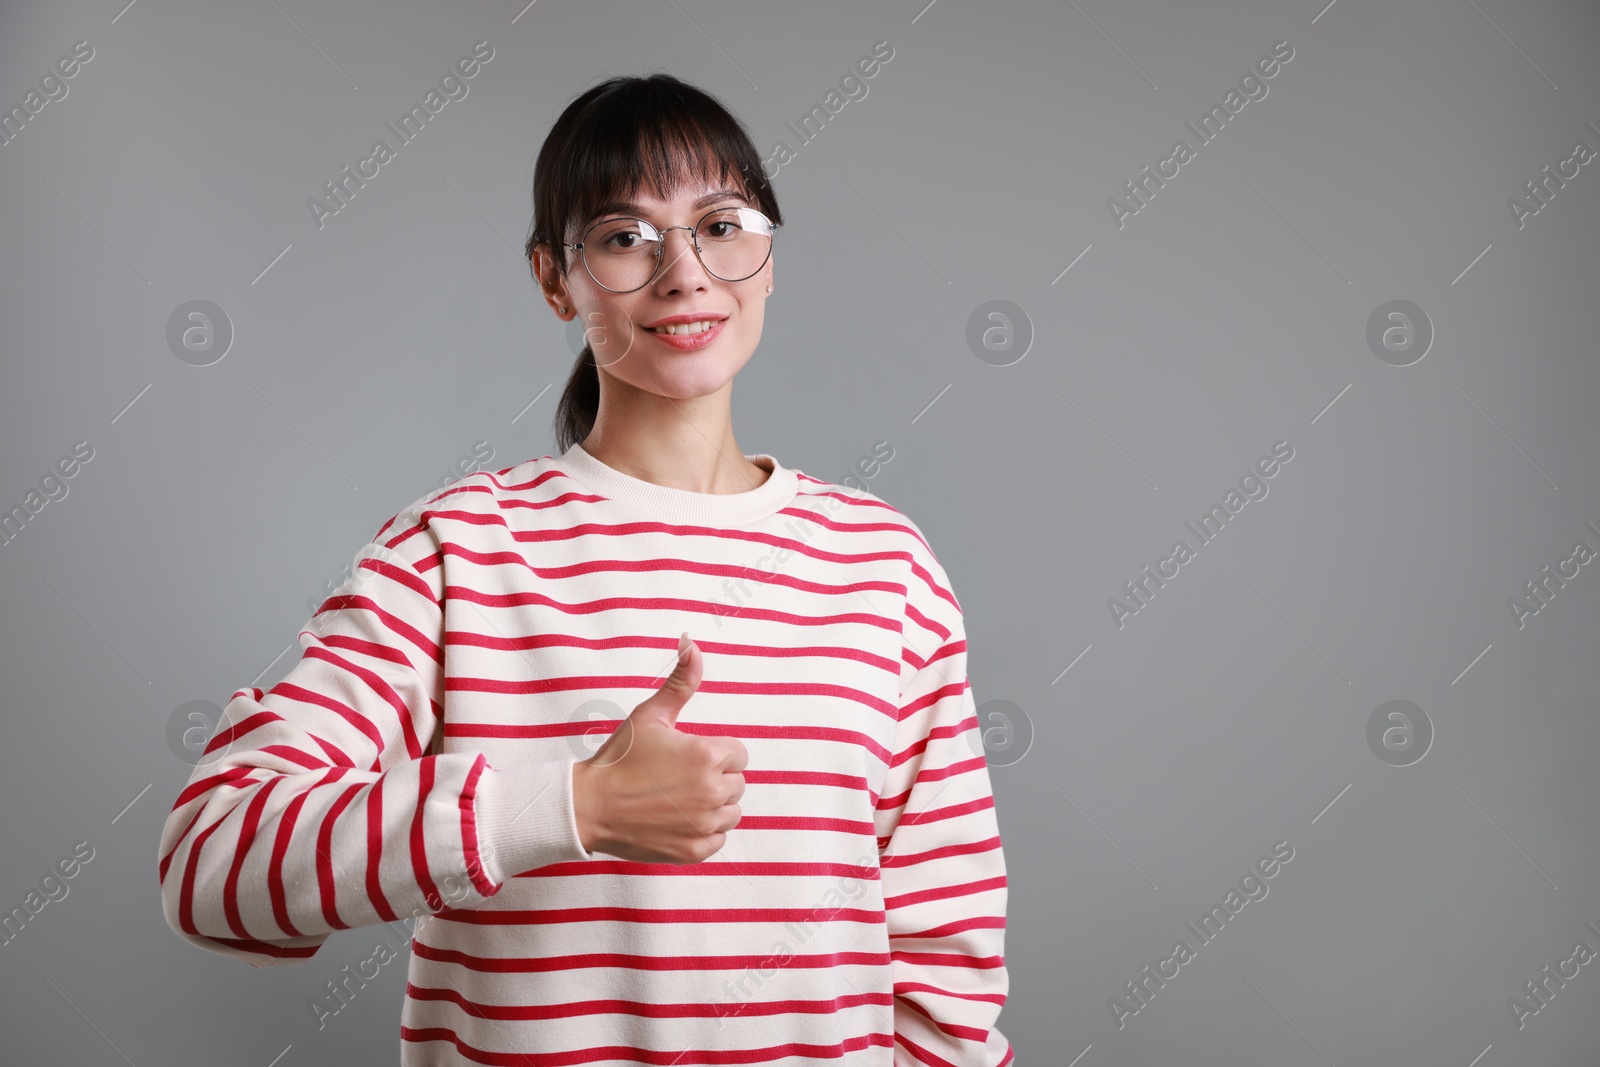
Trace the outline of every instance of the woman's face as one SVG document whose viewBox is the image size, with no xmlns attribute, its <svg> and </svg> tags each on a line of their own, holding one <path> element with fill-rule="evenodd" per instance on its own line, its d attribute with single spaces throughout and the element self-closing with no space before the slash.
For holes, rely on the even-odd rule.
<svg viewBox="0 0 1600 1067">
<path fill-rule="evenodd" d="M 727 385 L 752 355 L 762 335 L 765 301 L 773 270 L 772 256 L 753 277 L 731 283 L 711 275 L 697 257 L 688 229 L 665 231 L 659 271 L 651 281 L 633 292 L 615 293 L 597 284 L 583 265 L 580 250 L 570 250 L 569 275 L 544 289 L 553 307 L 567 307 L 563 319 L 577 318 L 583 327 L 600 373 L 644 391 L 677 400 L 712 394 Z M 730 185 L 697 181 L 684 184 L 669 201 L 642 190 L 629 206 L 601 214 L 595 221 L 622 215 L 642 218 L 662 232 L 673 226 L 695 226 L 706 213 L 719 207 L 758 206 Z M 663 336 L 649 327 L 685 314 L 715 322 L 710 332 L 699 336 Z"/>
</svg>

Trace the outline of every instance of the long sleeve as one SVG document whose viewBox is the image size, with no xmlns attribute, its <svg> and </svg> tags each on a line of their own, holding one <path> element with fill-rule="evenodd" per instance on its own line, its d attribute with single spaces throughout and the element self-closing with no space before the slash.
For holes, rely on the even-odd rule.
<svg viewBox="0 0 1600 1067">
<path fill-rule="evenodd" d="M 166 820 L 160 843 L 159 870 L 164 916 L 173 930 L 194 944 L 266 967 L 311 958 L 334 930 L 428 914 L 445 906 L 469 908 L 498 892 L 505 876 L 548 863 L 589 858 L 579 841 L 572 809 L 571 760 L 494 769 L 481 752 L 442 752 L 445 642 L 440 547 L 425 524 L 381 542 L 384 532 L 408 529 L 396 515 L 355 556 L 350 579 L 328 599 L 299 635 L 303 658 L 270 690 L 250 688 L 234 692 L 203 756 Z"/>
<path fill-rule="evenodd" d="M 1010 1044 L 995 1025 L 1009 990 L 1004 947 L 1007 878 L 992 789 L 966 666 L 967 642 L 961 611 L 945 575 L 930 553 L 913 571 L 907 598 L 904 660 L 895 749 L 875 818 L 893 972 L 894 1063 L 899 1067 L 996 1067 L 1013 1062 Z M 932 650 L 920 656 L 915 646 Z"/>
</svg>

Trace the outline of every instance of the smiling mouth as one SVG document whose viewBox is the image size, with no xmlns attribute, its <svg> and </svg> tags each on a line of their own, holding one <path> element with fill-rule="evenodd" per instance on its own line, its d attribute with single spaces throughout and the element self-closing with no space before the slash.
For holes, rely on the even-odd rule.
<svg viewBox="0 0 1600 1067">
<path fill-rule="evenodd" d="M 712 328 L 724 320 L 703 320 L 698 322 L 646 328 L 652 333 L 685 336 L 701 333 Z"/>
</svg>

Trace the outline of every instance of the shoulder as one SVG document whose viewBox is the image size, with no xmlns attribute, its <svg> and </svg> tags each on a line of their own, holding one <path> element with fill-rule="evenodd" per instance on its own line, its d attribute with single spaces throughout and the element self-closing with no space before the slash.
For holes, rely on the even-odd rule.
<svg viewBox="0 0 1600 1067">
<path fill-rule="evenodd" d="M 961 627 L 961 606 L 948 573 L 939 558 L 926 531 L 905 510 L 864 487 L 825 481 L 797 471 L 800 485 L 795 504 L 815 515 L 817 521 L 833 529 L 851 533 L 870 534 L 873 548 L 902 558 L 906 567 L 905 618 L 907 643 L 921 647 L 930 639 L 926 633 L 919 638 L 909 629 L 913 625 L 938 635 L 942 641 Z"/>
<path fill-rule="evenodd" d="M 557 468 L 554 457 L 545 455 L 495 470 L 481 470 L 431 488 L 383 521 L 369 543 L 393 554 L 418 570 L 427 570 L 436 565 L 446 545 L 467 543 L 470 548 L 473 532 L 489 524 L 503 522 L 506 508 L 527 506 L 543 499 L 557 497 L 569 487 L 564 473 Z"/>
<path fill-rule="evenodd" d="M 797 494 L 792 506 L 811 513 L 816 521 L 832 528 L 848 532 L 877 535 L 876 539 L 920 560 L 931 559 L 933 554 L 923 530 L 900 508 L 861 486 L 823 480 L 795 469 L 798 482 Z"/>
</svg>

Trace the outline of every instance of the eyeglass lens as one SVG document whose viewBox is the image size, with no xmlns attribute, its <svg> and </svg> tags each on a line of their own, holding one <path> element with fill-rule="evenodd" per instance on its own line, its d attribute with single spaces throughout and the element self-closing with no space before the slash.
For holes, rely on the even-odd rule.
<svg viewBox="0 0 1600 1067">
<path fill-rule="evenodd" d="M 612 291 L 625 292 L 645 286 L 656 271 L 663 235 L 645 220 L 618 217 L 604 220 L 589 229 L 583 239 L 584 263 L 597 283 Z M 773 226 L 764 214 L 752 208 L 734 207 L 713 211 L 699 221 L 697 229 L 700 260 L 708 272 L 724 281 L 740 281 L 753 275 L 766 263 L 772 243 Z"/>
</svg>

